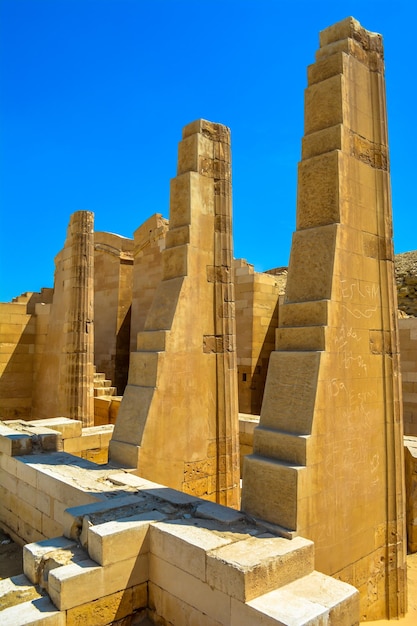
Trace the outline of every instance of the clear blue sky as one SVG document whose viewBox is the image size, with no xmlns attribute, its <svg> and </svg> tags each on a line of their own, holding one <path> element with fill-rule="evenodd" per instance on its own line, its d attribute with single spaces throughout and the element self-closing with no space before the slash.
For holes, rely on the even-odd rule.
<svg viewBox="0 0 417 626">
<path fill-rule="evenodd" d="M 0 0 L 0 160 L 0 301 L 53 284 L 54 255 L 63 247 L 70 214 L 77 210 L 93 210 L 96 229 L 132 237 L 135 229 L 155 211 L 169 217 L 169 182 L 176 172 L 177 145 L 184 125 L 200 117 L 228 125 L 232 130 L 234 213 L 234 254 L 253 263 L 258 271 L 287 264 L 295 222 L 297 165 L 303 132 L 303 103 L 307 64 L 313 63 L 320 30 L 352 14 L 365 28 L 384 35 L 391 160 L 395 252 L 417 249 L 415 130 L 417 91 L 415 36 L 417 4 L 414 0 L 309 1 L 245 0 Z"/>
</svg>

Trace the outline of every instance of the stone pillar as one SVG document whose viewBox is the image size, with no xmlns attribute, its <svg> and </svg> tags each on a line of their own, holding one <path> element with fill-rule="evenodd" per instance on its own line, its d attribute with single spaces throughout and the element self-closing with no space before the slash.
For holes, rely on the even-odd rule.
<svg viewBox="0 0 417 626">
<path fill-rule="evenodd" d="M 94 360 L 93 304 L 94 296 L 93 274 L 94 270 L 93 212 L 79 211 L 72 215 L 69 223 L 65 245 L 55 260 L 54 294 L 50 309 L 48 329 L 34 384 L 34 393 L 33 416 L 37 418 L 46 418 L 62 416 L 80 420 L 84 426 L 94 425 Z"/>
<path fill-rule="evenodd" d="M 157 288 L 143 330 L 138 333 L 137 351 L 131 354 L 129 381 L 122 402 L 110 447 L 111 460 L 136 467 L 140 475 L 180 490 L 232 506 L 238 506 L 239 495 L 238 420 L 234 304 L 232 267 L 230 134 L 226 127 L 199 119 L 185 128 L 179 148 L 178 173 L 171 186 L 171 210 L 165 248 L 162 253 L 163 277 Z"/>
<path fill-rule="evenodd" d="M 68 299 L 68 306 L 65 317 L 64 330 L 65 343 L 63 350 L 65 356 L 63 365 L 65 370 L 64 383 L 66 406 L 65 416 L 82 421 L 83 426 L 94 426 L 94 403 L 93 390 L 94 368 L 94 338 L 93 327 L 94 293 L 94 220 L 93 213 L 86 211 L 78 211 L 72 215 L 68 229 L 66 248 L 70 253 L 65 262 L 67 266 L 68 277 L 65 288 Z"/>
<path fill-rule="evenodd" d="M 296 231 L 293 238 L 285 302 L 281 309 L 275 352 L 271 354 L 259 427 L 254 434 L 254 455 L 245 459 L 242 500 L 243 510 L 293 530 L 315 541 L 317 569 L 354 584 L 360 591 L 362 620 L 399 617 L 406 611 L 405 526 L 401 398 L 396 300 L 394 281 L 391 208 L 382 37 L 364 30 L 356 20 L 349 18 L 321 32 L 315 64 L 309 67 L 305 104 L 305 131 L 299 172 Z"/>
</svg>

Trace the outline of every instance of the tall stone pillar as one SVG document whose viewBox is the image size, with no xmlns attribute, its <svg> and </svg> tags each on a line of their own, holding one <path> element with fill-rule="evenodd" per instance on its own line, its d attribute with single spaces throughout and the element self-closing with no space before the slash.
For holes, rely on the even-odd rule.
<svg viewBox="0 0 417 626">
<path fill-rule="evenodd" d="M 94 346 L 93 313 L 94 288 L 93 279 L 94 266 L 93 213 L 85 211 L 78 211 L 71 216 L 64 248 L 55 258 L 55 269 L 54 292 L 50 311 L 48 330 L 34 385 L 33 416 L 37 418 L 64 416 L 82 421 L 84 426 L 94 425 Z"/>
<path fill-rule="evenodd" d="M 391 208 L 382 39 L 379 35 L 366 31 L 351 17 L 321 32 L 315 64 L 308 68 L 308 85 L 305 95 L 305 132 L 298 180 L 297 229 L 293 237 L 285 302 L 281 310 L 275 350 L 271 355 L 260 421 L 254 440 L 254 455 L 245 459 L 242 502 L 243 510 L 292 530 L 315 541 L 317 569 L 352 583 L 360 590 L 362 620 L 402 616 L 406 608 L 402 428 L 396 296 L 394 281 Z"/>
<path fill-rule="evenodd" d="M 199 119 L 184 128 L 179 150 L 177 177 L 172 181 L 170 219 L 165 248 L 162 253 L 163 277 L 157 288 L 143 330 L 138 333 L 137 350 L 131 354 L 129 378 L 110 445 L 110 458 L 120 463 L 136 467 L 139 475 L 186 492 L 232 506 L 237 506 L 239 501 L 238 423 L 234 301 L 232 265 L 230 132 L 226 127 Z"/>
<path fill-rule="evenodd" d="M 70 252 L 63 261 L 66 268 L 67 278 L 65 282 L 65 291 L 67 296 L 68 304 L 65 316 L 64 331 L 65 342 L 63 349 L 65 356 L 63 360 L 63 382 L 66 407 L 65 416 L 82 421 L 83 426 L 94 426 L 94 398 L 93 394 L 94 366 L 94 342 L 93 325 L 94 303 L 94 218 L 93 213 L 86 211 L 78 211 L 72 215 L 68 229 L 66 246 L 64 251 Z"/>
</svg>

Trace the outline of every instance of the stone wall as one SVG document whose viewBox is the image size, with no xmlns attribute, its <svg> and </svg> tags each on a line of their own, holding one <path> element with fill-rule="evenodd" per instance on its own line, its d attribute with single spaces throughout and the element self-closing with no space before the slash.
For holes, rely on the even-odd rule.
<svg viewBox="0 0 417 626">
<path fill-rule="evenodd" d="M 42 332 L 46 332 L 38 320 L 39 311 L 48 313 L 49 305 L 45 304 L 43 309 L 39 309 L 41 302 L 50 303 L 52 299 L 53 289 L 43 289 L 41 293 L 29 293 L 23 294 L 10 303 L 0 303 L 0 419 L 27 418 L 32 417 L 32 405 L 33 381 L 37 372 L 39 354 L 42 350 Z"/>
<path fill-rule="evenodd" d="M 132 293 L 131 338 L 131 351 L 137 351 L 137 334 L 145 329 L 146 317 L 151 306 L 156 289 L 163 276 L 162 252 L 167 244 L 165 240 L 169 222 L 159 214 L 154 214 L 134 231 L 134 259 Z"/>
<path fill-rule="evenodd" d="M 398 308 L 410 316 L 417 316 L 417 251 L 406 252 L 395 256 L 395 276 L 398 294 Z"/>
<path fill-rule="evenodd" d="M 76 624 L 110 624 L 126 618 L 126 624 L 149 617 L 153 623 L 217 625 L 279 624 L 294 623 L 305 626 L 317 621 L 342 626 L 357 624 L 359 612 L 358 592 L 353 587 L 314 571 L 314 543 L 300 537 L 283 537 L 277 528 L 252 519 L 243 513 L 184 494 L 110 466 L 101 468 L 55 449 L 61 445 L 60 434 L 37 424 L 37 450 L 33 449 L 35 432 L 22 433 L 4 426 L 0 430 L 0 526 L 26 545 L 23 552 L 24 576 L 2 581 L 0 596 L 3 623 L 15 626 L 45 622 L 69 626 Z"/>
<path fill-rule="evenodd" d="M 234 273 L 236 308 L 236 339 L 238 374 L 239 412 L 259 415 L 261 407 L 266 376 L 270 354 L 275 345 L 275 331 L 278 325 L 278 300 L 283 291 L 276 277 L 268 274 L 255 272 L 253 266 L 242 259 L 234 260 Z"/>
<path fill-rule="evenodd" d="M 133 240 L 110 233 L 94 232 L 94 363 L 98 372 L 103 372 L 116 388 L 118 394 L 123 394 L 127 382 L 130 350 L 130 332 L 132 297 Z"/>
<path fill-rule="evenodd" d="M 308 86 L 305 93 L 305 132 L 298 175 L 297 229 L 293 236 L 285 299 L 279 313 L 276 350 L 271 354 L 259 426 L 254 433 L 254 455 L 244 458 L 242 508 L 254 515 L 292 529 L 314 540 L 320 570 L 353 583 L 360 591 L 362 620 L 402 616 L 406 609 L 406 557 L 404 473 L 400 396 L 399 351 L 388 167 L 383 50 L 381 36 L 366 31 L 351 17 L 321 32 L 315 64 L 308 68 Z"/>
<path fill-rule="evenodd" d="M 404 434 L 409 435 L 417 435 L 417 317 L 410 317 L 403 319 L 399 319 L 399 332 L 401 356 L 402 389 Z"/>
<path fill-rule="evenodd" d="M 232 262 L 230 136 L 227 127 L 199 120 L 183 128 L 183 138 L 179 145 L 177 177 L 171 181 L 170 223 L 162 256 L 163 277 L 158 286 L 146 319 L 144 330 L 138 333 L 137 351 L 131 353 L 129 380 L 121 405 L 110 447 L 110 458 L 120 463 L 127 462 L 143 476 L 175 488 L 226 504 L 238 505 L 239 494 L 238 423 L 234 302 Z"/>
</svg>

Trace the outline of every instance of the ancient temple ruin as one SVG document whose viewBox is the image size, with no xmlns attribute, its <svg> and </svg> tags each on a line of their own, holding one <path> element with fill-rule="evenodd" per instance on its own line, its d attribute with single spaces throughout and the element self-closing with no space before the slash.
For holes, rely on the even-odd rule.
<svg viewBox="0 0 417 626">
<path fill-rule="evenodd" d="M 142 331 L 137 334 L 137 350 L 131 353 L 129 379 L 110 446 L 110 459 L 136 467 L 140 475 L 178 489 L 233 506 L 239 503 L 238 426 L 234 301 L 232 267 L 230 134 L 226 127 L 201 120 L 186 127 L 179 148 L 177 177 L 172 181 L 170 222 L 165 248 L 162 254 L 162 278 L 157 288 Z"/>
<path fill-rule="evenodd" d="M 179 144 L 177 176 L 171 181 L 170 220 L 154 214 L 130 238 L 94 231 L 93 214 L 83 210 L 72 215 L 64 248 L 56 257 L 55 287 L 0 305 L 4 333 L 0 397 L 0 526 L 25 546 L 23 576 L 0 582 L 0 622 L 6 626 L 37 624 L 135 624 L 144 617 L 152 623 L 221 625 L 319 623 L 350 626 L 364 620 L 401 617 L 406 611 L 406 493 L 408 546 L 417 550 L 415 440 L 409 437 L 404 464 L 403 408 L 410 436 L 417 425 L 415 394 L 417 329 L 413 315 L 403 319 L 400 349 L 395 285 L 382 38 L 364 29 L 351 17 L 322 32 L 315 63 L 309 67 L 305 103 L 305 129 L 299 173 L 297 219 L 289 266 L 261 274 L 243 259 L 233 260 L 232 231 L 230 130 L 221 124 L 198 120 L 186 126 Z M 244 469 L 240 492 L 239 451 Z M 404 378 L 401 388 L 400 351 Z"/>
<path fill-rule="evenodd" d="M 245 459 L 242 507 L 256 516 L 284 526 L 314 540 L 320 570 L 353 583 L 360 590 L 363 615 L 369 619 L 402 615 L 406 608 L 403 451 L 397 310 L 394 276 L 384 80 L 381 36 L 366 32 L 355 20 L 349 19 L 321 33 L 320 48 L 308 73 L 309 81 L 305 96 L 305 134 L 299 172 L 297 226 L 293 239 L 285 299 L 281 311 L 275 351 L 271 354 L 260 422 L 254 437 L 254 455 Z"/>
</svg>

